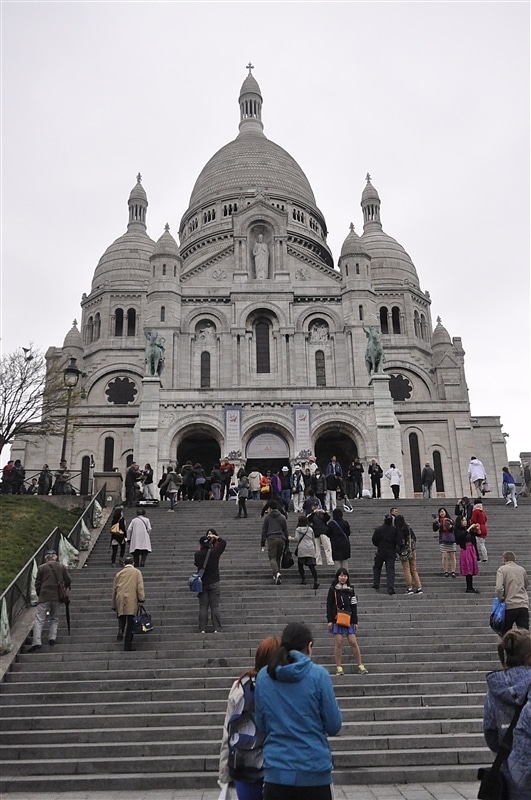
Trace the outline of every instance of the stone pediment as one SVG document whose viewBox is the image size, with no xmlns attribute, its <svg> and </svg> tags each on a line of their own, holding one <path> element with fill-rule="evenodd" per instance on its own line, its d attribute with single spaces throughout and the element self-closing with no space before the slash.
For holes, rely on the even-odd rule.
<svg viewBox="0 0 531 800">
<path fill-rule="evenodd" d="M 460 369 L 460 363 L 451 353 L 447 352 L 443 354 L 443 356 L 437 364 L 434 357 L 434 367 L 439 370 L 442 369 L 452 369 L 450 370 Z"/>
</svg>

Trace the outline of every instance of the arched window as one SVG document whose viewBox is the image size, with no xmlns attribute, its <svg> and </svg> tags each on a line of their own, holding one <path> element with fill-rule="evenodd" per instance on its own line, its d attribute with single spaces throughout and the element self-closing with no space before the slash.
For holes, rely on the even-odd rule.
<svg viewBox="0 0 531 800">
<path fill-rule="evenodd" d="M 104 454 L 103 471 L 109 472 L 113 470 L 114 466 L 114 437 L 106 437 L 104 441 Z"/>
<path fill-rule="evenodd" d="M 426 319 L 424 314 L 421 314 L 420 319 L 420 338 L 424 340 L 427 338 L 426 333 Z"/>
<path fill-rule="evenodd" d="M 414 331 L 416 336 L 420 338 L 420 320 L 419 316 L 418 311 L 414 311 Z"/>
<path fill-rule="evenodd" d="M 360 270 L 359 263 L 356 263 L 356 275 L 359 275 L 360 274 Z"/>
<path fill-rule="evenodd" d="M 414 491 L 418 493 L 422 491 L 421 475 L 420 458 L 418 442 L 418 437 L 416 433 L 412 432 L 409 437 L 410 456 Z"/>
<path fill-rule="evenodd" d="M 204 351 L 201 353 L 200 372 L 200 388 L 210 388 L 211 384 L 211 357 L 209 351 Z"/>
<path fill-rule="evenodd" d="M 401 334 L 400 319 L 400 311 L 399 307 L 395 306 L 392 309 L 392 328 L 394 334 Z"/>
<path fill-rule="evenodd" d="M 379 312 L 380 320 L 380 328 L 382 334 L 389 334 L 388 319 L 388 311 L 387 307 L 381 307 Z"/>
<path fill-rule="evenodd" d="M 162 275 L 165 276 L 166 276 L 166 264 L 163 264 L 162 267 Z"/>
<path fill-rule="evenodd" d="M 359 305 L 358 309 L 359 311 L 359 320 L 362 321 L 363 321 L 364 318 L 363 305 Z"/>
<path fill-rule="evenodd" d="M 87 325 L 86 334 L 87 342 L 88 344 L 92 343 L 94 338 L 94 321 L 92 316 L 88 318 Z"/>
<path fill-rule="evenodd" d="M 316 385 L 320 387 L 326 386 L 326 374 L 325 355 L 322 350 L 318 350 L 315 354 Z"/>
<path fill-rule="evenodd" d="M 435 476 L 435 483 L 437 492 L 445 492 L 443 475 L 441 455 L 439 451 L 433 451 L 433 461 Z"/>
<path fill-rule="evenodd" d="M 136 330 L 136 313 L 135 309 L 131 308 L 127 310 L 127 336 L 135 336 Z"/>
<path fill-rule="evenodd" d="M 94 322 L 94 333 L 93 340 L 96 341 L 100 338 L 101 326 L 101 319 L 100 314 L 98 311 L 95 315 Z"/>
<path fill-rule="evenodd" d="M 165 306 L 161 306 L 160 313 L 160 320 L 161 322 L 165 322 L 165 310 L 166 312 Z"/>
<path fill-rule="evenodd" d="M 256 325 L 255 329 L 256 345 L 256 359 L 257 373 L 270 373 L 270 326 L 268 322 L 264 321 L 259 321 Z"/>
<path fill-rule="evenodd" d="M 119 308 L 115 310 L 115 325 L 114 336 L 123 336 L 124 314 L 123 309 Z"/>
</svg>

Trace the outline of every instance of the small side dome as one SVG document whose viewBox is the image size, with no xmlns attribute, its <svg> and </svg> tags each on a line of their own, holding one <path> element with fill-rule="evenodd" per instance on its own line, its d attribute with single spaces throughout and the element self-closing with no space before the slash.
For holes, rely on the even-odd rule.
<svg viewBox="0 0 531 800">
<path fill-rule="evenodd" d="M 150 256 L 150 260 L 160 256 L 165 256 L 175 258 L 179 258 L 179 248 L 176 241 L 170 232 L 169 224 L 166 223 L 164 232 L 160 238 L 157 241 L 154 247 L 152 255 Z"/>
<path fill-rule="evenodd" d="M 452 347 L 452 341 L 448 331 L 442 324 L 441 318 L 437 316 L 437 324 L 433 332 L 432 337 L 432 348 L 438 347 L 443 347 L 445 348 Z"/>
<path fill-rule="evenodd" d="M 343 244 L 341 249 L 340 258 L 349 255 L 361 255 L 368 256 L 368 251 L 362 239 L 355 231 L 353 223 L 350 223 L 350 231 Z"/>
<path fill-rule="evenodd" d="M 83 350 L 83 343 L 81 334 L 77 327 L 77 320 L 74 319 L 73 323 L 71 328 L 65 337 L 63 344 L 63 350 L 70 351 L 74 350 L 82 352 Z"/>
</svg>

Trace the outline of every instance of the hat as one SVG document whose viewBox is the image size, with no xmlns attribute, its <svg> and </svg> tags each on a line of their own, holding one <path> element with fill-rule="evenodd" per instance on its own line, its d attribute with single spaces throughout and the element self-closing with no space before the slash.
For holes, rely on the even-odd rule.
<svg viewBox="0 0 531 800">
<path fill-rule="evenodd" d="M 294 469 L 299 470 L 301 469 L 301 465 L 300 464 L 296 464 L 294 468 Z"/>
<path fill-rule="evenodd" d="M 283 466 L 282 469 L 283 472 L 288 472 L 289 470 L 290 469 L 286 466 Z"/>
</svg>

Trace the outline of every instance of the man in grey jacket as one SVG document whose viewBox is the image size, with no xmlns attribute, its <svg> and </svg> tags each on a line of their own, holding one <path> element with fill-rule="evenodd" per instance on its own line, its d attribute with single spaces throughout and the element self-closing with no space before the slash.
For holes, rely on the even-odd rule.
<svg viewBox="0 0 531 800">
<path fill-rule="evenodd" d="M 41 649 L 42 630 L 46 620 L 47 614 L 49 614 L 49 645 L 53 647 L 56 642 L 59 619 L 59 585 L 63 584 L 68 590 L 71 585 L 71 579 L 66 567 L 58 562 L 56 551 L 50 550 L 45 553 L 45 561 L 38 569 L 35 582 L 35 587 L 39 600 L 36 612 L 33 629 L 33 643 L 27 652 L 34 652 Z"/>
<path fill-rule="evenodd" d="M 527 574 L 524 568 L 516 563 L 515 553 L 511 551 L 505 551 L 502 555 L 503 565 L 497 570 L 495 592 L 498 599 L 505 602 L 506 606 L 505 620 L 501 634 L 502 636 L 515 625 L 519 628 L 529 630 L 529 598 L 528 591 L 529 583 Z"/>
<path fill-rule="evenodd" d="M 264 516 L 262 527 L 261 540 L 261 547 L 263 552 L 267 541 L 268 555 L 273 575 L 274 584 L 281 585 L 281 580 L 280 565 L 283 551 L 288 541 L 287 524 L 285 516 L 279 511 L 277 502 L 272 501 Z"/>
</svg>

